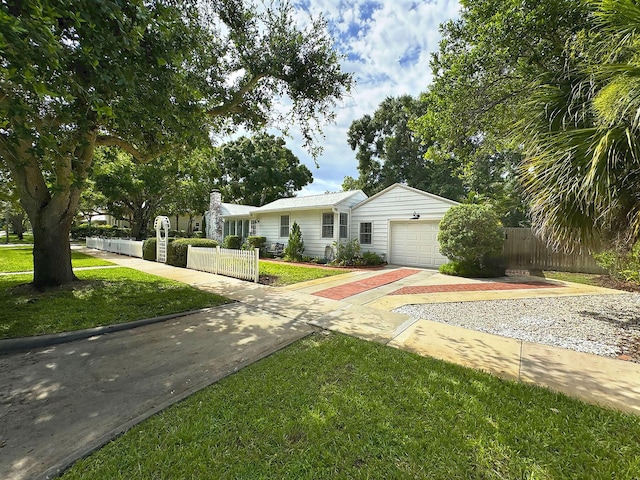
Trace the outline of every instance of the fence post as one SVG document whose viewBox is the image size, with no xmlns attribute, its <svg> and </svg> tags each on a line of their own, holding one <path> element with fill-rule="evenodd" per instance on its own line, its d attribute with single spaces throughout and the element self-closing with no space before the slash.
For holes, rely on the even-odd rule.
<svg viewBox="0 0 640 480">
<path fill-rule="evenodd" d="M 257 283 L 259 282 L 259 248 L 255 248 L 254 250 L 255 254 L 255 261 L 254 266 L 255 264 L 255 277 L 254 282 Z"/>
<path fill-rule="evenodd" d="M 220 250 L 220 246 L 216 246 L 216 253 L 214 263 L 214 273 L 217 274 L 218 274 L 219 268 L 219 263 L 221 254 Z"/>
</svg>

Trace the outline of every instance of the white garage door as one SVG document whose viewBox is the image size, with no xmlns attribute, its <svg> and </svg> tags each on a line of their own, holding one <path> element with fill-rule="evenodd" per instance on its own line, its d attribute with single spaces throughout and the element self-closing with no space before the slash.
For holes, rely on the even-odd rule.
<svg viewBox="0 0 640 480">
<path fill-rule="evenodd" d="M 439 222 L 435 221 L 422 222 L 416 221 L 410 222 L 391 222 L 391 242 L 390 255 L 392 264 L 422 267 L 427 268 L 436 268 L 448 261 L 446 257 L 442 256 L 439 252 L 439 248 L 437 239 L 438 227 Z"/>
</svg>

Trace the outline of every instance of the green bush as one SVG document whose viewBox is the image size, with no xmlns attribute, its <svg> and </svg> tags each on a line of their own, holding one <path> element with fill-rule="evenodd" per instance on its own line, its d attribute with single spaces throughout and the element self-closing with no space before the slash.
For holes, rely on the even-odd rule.
<svg viewBox="0 0 640 480">
<path fill-rule="evenodd" d="M 209 239 L 187 238 L 182 238 L 169 242 L 167 250 L 167 264 L 180 267 L 186 267 L 187 263 L 187 253 L 189 245 L 196 247 L 203 247 L 214 248 L 218 246 L 218 243 L 214 240 Z"/>
<path fill-rule="evenodd" d="M 258 248 L 262 251 L 264 249 L 266 241 L 266 237 L 260 236 L 249 236 L 246 240 L 246 247 L 249 249 Z"/>
<path fill-rule="evenodd" d="M 125 237 L 129 237 L 131 232 L 130 229 L 117 227 L 110 225 L 104 225 L 93 223 L 90 226 L 88 223 L 84 223 L 71 228 L 71 238 L 74 240 L 83 239 L 89 237 L 123 238 Z"/>
<path fill-rule="evenodd" d="M 283 251 L 284 259 L 292 261 L 298 261 L 302 260 L 305 248 L 304 243 L 299 225 L 295 221 L 291 228 L 289 236 L 287 245 Z"/>
<path fill-rule="evenodd" d="M 374 252 L 366 251 L 362 255 L 362 264 L 366 266 L 373 266 L 380 265 L 385 263 L 382 257 L 378 254 Z"/>
<path fill-rule="evenodd" d="M 223 243 L 223 248 L 232 249 L 236 249 L 236 250 L 241 248 L 242 240 L 240 236 L 234 235 L 229 235 L 224 238 Z"/>
<path fill-rule="evenodd" d="M 360 252 L 361 248 L 357 239 L 353 239 L 346 242 L 334 242 L 335 254 L 335 259 L 330 263 L 334 265 L 345 266 L 355 266 L 360 258 Z"/>
<path fill-rule="evenodd" d="M 439 271 L 440 273 L 448 275 L 473 278 L 492 278 L 504 276 L 505 272 L 504 268 L 495 265 L 491 266 L 486 265 L 481 267 L 474 264 L 454 261 L 440 266 Z"/>
<path fill-rule="evenodd" d="M 143 259 L 150 261 L 156 261 L 156 238 L 149 238 L 144 240 L 143 247 Z"/>
<path fill-rule="evenodd" d="M 598 265 L 605 269 L 611 277 L 628 282 L 640 283 L 640 241 L 629 247 L 623 242 L 614 242 L 601 252 L 593 255 Z"/>
<path fill-rule="evenodd" d="M 169 230 L 169 237 L 180 238 L 187 238 L 191 236 L 184 230 Z"/>
<path fill-rule="evenodd" d="M 447 211 L 439 225 L 438 241 L 441 253 L 454 262 L 459 262 L 469 269 L 474 266 L 480 269 L 492 266 L 495 262 L 495 258 L 500 256 L 502 252 L 504 237 L 502 230 L 502 226 L 498 217 L 489 207 L 472 204 L 463 204 L 451 208 Z"/>
</svg>

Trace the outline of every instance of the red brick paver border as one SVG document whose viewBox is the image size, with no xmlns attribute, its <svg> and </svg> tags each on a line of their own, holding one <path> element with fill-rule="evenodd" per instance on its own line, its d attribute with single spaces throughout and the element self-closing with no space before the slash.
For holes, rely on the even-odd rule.
<svg viewBox="0 0 640 480">
<path fill-rule="evenodd" d="M 379 275 L 374 276 L 366 279 L 348 283 L 338 286 L 326 289 L 313 293 L 313 295 L 335 300 L 340 300 L 363 292 L 384 285 L 391 283 L 419 272 L 421 270 L 407 269 L 400 269 L 394 271 Z"/>
<path fill-rule="evenodd" d="M 424 286 L 410 286 L 402 288 L 390 293 L 389 295 L 399 295 L 414 294 L 435 293 L 458 292 L 484 291 L 501 290 L 535 289 L 542 288 L 558 288 L 564 286 L 550 283 L 533 281 L 524 283 L 494 282 L 467 284 L 434 285 Z"/>
</svg>

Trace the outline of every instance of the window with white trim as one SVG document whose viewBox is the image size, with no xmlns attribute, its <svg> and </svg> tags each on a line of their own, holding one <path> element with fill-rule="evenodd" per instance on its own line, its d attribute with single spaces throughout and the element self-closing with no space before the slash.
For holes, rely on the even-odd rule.
<svg viewBox="0 0 640 480">
<path fill-rule="evenodd" d="M 340 239 L 344 239 L 348 238 L 348 214 L 346 213 L 340 213 L 339 224 L 339 237 Z"/>
<path fill-rule="evenodd" d="M 289 235 L 289 223 L 290 219 L 289 215 L 282 215 L 280 218 L 280 237 L 288 237 Z"/>
<path fill-rule="evenodd" d="M 322 238 L 333 238 L 334 230 L 334 217 L 333 213 L 322 213 Z"/>
<path fill-rule="evenodd" d="M 363 222 L 359 224 L 359 243 L 367 245 L 372 243 L 372 222 Z"/>
<path fill-rule="evenodd" d="M 250 220 L 250 224 L 249 235 L 252 236 L 256 236 L 257 234 L 257 220 L 253 219 Z"/>
</svg>

